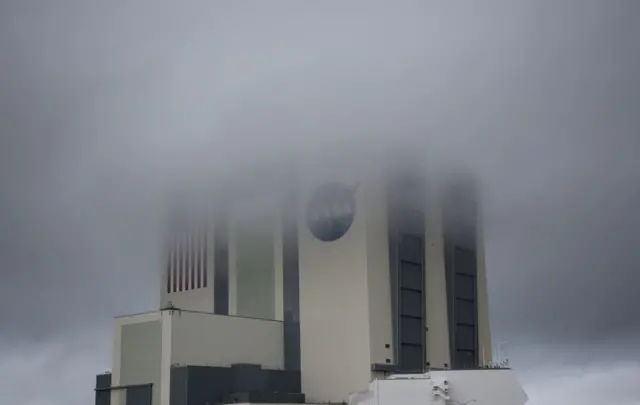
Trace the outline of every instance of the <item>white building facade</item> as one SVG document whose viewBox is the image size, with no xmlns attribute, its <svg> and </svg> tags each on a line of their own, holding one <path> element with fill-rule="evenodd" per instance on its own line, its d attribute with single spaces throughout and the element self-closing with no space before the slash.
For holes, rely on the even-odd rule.
<svg viewBox="0 0 640 405">
<path fill-rule="evenodd" d="M 98 377 L 96 402 L 101 405 L 199 405 L 229 402 L 312 403 L 341 403 L 369 387 L 372 381 L 398 374 L 421 375 L 432 370 L 474 370 L 484 368 L 492 359 L 485 266 L 477 192 L 473 180 L 463 176 L 435 175 L 421 165 L 402 165 L 383 159 L 365 159 L 357 166 L 344 157 L 333 160 L 307 158 L 280 170 L 237 181 L 194 220 L 174 221 L 168 236 L 159 312 L 116 318 L 112 375 Z"/>
</svg>

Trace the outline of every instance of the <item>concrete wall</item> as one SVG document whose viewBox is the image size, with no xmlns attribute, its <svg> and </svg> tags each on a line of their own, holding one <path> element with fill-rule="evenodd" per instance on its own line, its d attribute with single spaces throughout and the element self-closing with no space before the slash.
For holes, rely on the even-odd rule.
<svg viewBox="0 0 640 405">
<path fill-rule="evenodd" d="M 176 310 L 139 314 L 116 318 L 112 366 L 112 387 L 143 384 L 152 384 L 152 405 L 169 405 L 171 365 L 208 366 L 227 367 L 236 363 L 260 364 L 265 369 L 282 370 L 284 363 L 282 322 L 269 320 L 246 318 Z M 112 390 L 111 397 L 111 405 L 126 405 L 126 390 Z"/>
<path fill-rule="evenodd" d="M 482 222 L 480 219 L 478 228 L 479 230 L 477 240 L 477 268 L 478 274 L 477 279 L 478 299 L 478 339 L 480 362 L 481 365 L 485 365 L 492 360 L 492 346 L 490 322 L 487 283 L 487 277 L 485 261 L 484 239 L 482 231 Z"/>
<path fill-rule="evenodd" d="M 439 195 L 439 184 L 432 182 L 427 182 L 427 189 L 428 199 L 425 218 L 426 222 L 425 231 L 425 264 L 426 322 L 427 326 L 426 337 L 426 355 L 431 368 L 447 368 L 451 363 L 449 341 L 449 330 L 447 302 L 447 288 L 445 270 L 444 247 L 442 211 Z"/>
<path fill-rule="evenodd" d="M 121 335 L 121 348 L 120 381 L 120 385 L 153 384 L 152 391 L 152 405 L 160 405 L 160 382 L 161 366 L 162 332 L 160 321 L 149 321 L 144 323 L 131 324 L 122 326 Z"/>
<path fill-rule="evenodd" d="M 375 209 L 368 207 L 366 198 L 370 185 L 353 171 L 345 177 L 348 172 L 336 170 L 331 173 L 331 162 L 319 162 L 318 170 L 313 170 L 299 190 L 299 210 L 300 322 L 302 388 L 309 402 L 318 401 L 340 402 L 346 399 L 351 391 L 365 389 L 371 378 L 372 355 L 382 357 L 383 353 L 373 346 L 371 339 L 368 266 L 370 258 L 367 253 L 367 211 Z M 323 242 L 314 237 L 307 226 L 305 209 L 311 194 L 315 188 L 331 181 L 339 181 L 348 185 L 359 185 L 355 193 L 356 205 L 355 219 L 347 233 L 341 238 L 332 242 Z M 381 279 L 379 272 L 371 281 L 374 289 L 384 295 L 385 288 L 374 285 Z M 390 320 L 388 321 L 389 331 L 376 338 L 376 342 L 390 336 Z M 374 229 L 370 241 L 372 245 L 383 245 L 380 240 L 376 242 L 373 235 L 379 231 Z M 377 329 L 385 329 L 380 325 L 385 322 L 382 318 L 376 324 Z M 381 311 L 380 316 L 384 316 L 387 311 Z"/>
<path fill-rule="evenodd" d="M 244 363 L 261 364 L 264 369 L 283 369 L 283 330 L 281 322 L 268 320 L 183 311 L 168 311 L 171 315 L 171 365 L 228 366 L 235 363 Z"/>
<path fill-rule="evenodd" d="M 302 367 L 302 386 L 310 401 L 342 401 L 351 392 L 364 389 L 372 377 L 370 369 L 372 363 L 398 363 L 394 357 L 392 299 L 389 269 L 389 246 L 387 220 L 386 184 L 383 176 L 361 176 L 354 170 L 348 175 L 332 175 L 330 170 L 318 170 L 315 181 L 306 181 L 299 197 L 300 300 Z M 426 360 L 432 368 L 446 368 L 451 365 L 446 272 L 441 202 L 439 196 L 440 183 L 428 182 L 425 212 L 425 268 Z M 331 181 L 359 184 L 355 194 L 357 209 L 355 220 L 346 235 L 334 242 L 323 242 L 315 238 L 308 229 L 305 216 L 306 205 L 313 188 Z M 485 342 L 489 342 L 484 279 L 484 266 L 479 265 L 479 320 L 480 352 L 488 352 Z"/>
<path fill-rule="evenodd" d="M 364 185 L 361 191 L 362 199 L 366 204 L 361 214 L 366 222 L 366 251 L 369 318 L 370 358 L 371 363 L 386 364 L 388 359 L 392 365 L 396 362 L 393 343 L 393 334 L 391 292 L 391 280 L 389 272 L 389 244 L 387 214 L 387 194 L 386 185 L 381 182 L 372 182 Z"/>
<path fill-rule="evenodd" d="M 162 326 L 160 313 L 148 313 L 116 318 L 116 324 L 114 336 L 113 364 L 112 375 L 112 386 L 116 387 L 120 386 L 144 384 L 153 384 L 152 397 L 152 405 L 166 405 L 161 402 L 162 344 Z M 111 400 L 111 405 L 125 405 L 126 390 L 113 390 Z"/>
</svg>

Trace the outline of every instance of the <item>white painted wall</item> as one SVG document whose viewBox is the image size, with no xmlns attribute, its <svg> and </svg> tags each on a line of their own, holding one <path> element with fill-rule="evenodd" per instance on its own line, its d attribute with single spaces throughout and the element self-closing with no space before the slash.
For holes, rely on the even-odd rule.
<svg viewBox="0 0 640 405">
<path fill-rule="evenodd" d="M 277 321 L 183 311 L 168 311 L 171 315 L 171 365 L 229 366 L 235 363 L 244 363 L 261 364 L 264 369 L 282 369 L 284 361 L 283 348 L 283 326 L 281 322 Z"/>
<path fill-rule="evenodd" d="M 392 349 L 384 346 L 392 343 L 392 330 L 385 186 L 380 180 L 382 176 L 371 176 L 370 168 L 344 168 L 338 161 L 305 162 L 306 169 L 298 196 L 299 206 L 300 310 L 303 390 L 311 401 L 342 401 L 354 390 L 364 389 L 372 377 L 370 363 L 395 362 Z M 281 368 L 283 364 L 282 324 L 278 322 L 181 311 L 174 311 L 171 317 L 170 349 L 171 363 L 209 365 L 227 365 L 238 362 L 256 362 L 272 368 Z M 430 185 L 426 219 L 426 322 L 427 361 L 437 368 L 450 364 L 449 336 L 442 227 L 441 206 L 434 203 L 438 187 Z M 328 181 L 338 181 L 359 186 L 356 193 L 357 209 L 355 220 L 347 234 L 340 240 L 328 243 L 317 240 L 309 232 L 304 215 L 309 192 Z M 163 304 L 170 300 L 179 308 L 211 312 L 213 307 L 213 241 L 211 239 L 208 270 L 209 286 L 205 289 L 163 295 Z M 487 359 L 492 358 L 482 239 L 478 238 L 478 291 L 480 354 Z M 272 319 L 282 320 L 282 232 L 280 220 L 274 220 L 274 265 L 271 289 L 274 297 L 268 304 Z M 251 278 L 238 278 L 233 224 L 229 236 L 230 314 L 238 314 L 238 283 Z M 257 205 L 264 207 L 275 207 L 261 200 Z M 237 208 L 233 216 L 242 216 L 242 209 Z"/>
<path fill-rule="evenodd" d="M 373 226 L 369 229 L 366 219 L 369 214 L 375 219 L 379 215 L 381 206 L 368 206 L 373 201 L 367 198 L 368 193 L 375 193 L 371 185 L 354 171 L 350 173 L 338 170 L 328 162 L 320 162 L 318 170 L 312 170 L 301 184 L 298 197 L 299 209 L 300 313 L 302 388 L 309 402 L 340 402 L 346 399 L 351 391 L 365 389 L 371 378 L 371 364 L 373 359 L 381 358 L 387 354 L 378 348 L 391 336 L 390 314 L 384 321 L 389 309 L 381 309 L 384 304 L 384 297 L 389 295 L 389 289 L 385 287 L 381 271 L 385 257 L 384 236 L 378 228 Z M 355 194 L 356 204 L 356 218 L 345 236 L 335 242 L 324 242 L 314 238 L 307 226 L 305 212 L 309 196 L 315 188 L 329 181 L 340 181 L 349 185 L 360 184 Z M 379 257 L 366 249 L 368 245 L 381 248 Z M 372 312 L 377 310 L 373 325 L 376 336 L 372 340 Z M 381 294 L 378 298 L 370 293 L 370 287 Z M 375 221 L 381 226 L 380 217 Z M 372 274 L 369 278 L 370 265 Z"/>
<path fill-rule="evenodd" d="M 440 203 L 438 183 L 428 182 L 427 187 L 428 200 L 426 209 L 425 240 L 425 264 L 426 322 L 428 330 L 426 332 L 427 360 L 432 368 L 445 368 L 451 364 L 449 335 L 447 291 L 445 267 L 444 244 L 442 214 L 442 207 Z"/>
<path fill-rule="evenodd" d="M 369 312 L 370 359 L 372 363 L 385 364 L 388 358 L 392 365 L 396 361 L 393 346 L 393 328 L 391 294 L 391 280 L 389 270 L 389 246 L 387 212 L 387 194 L 386 185 L 382 182 L 372 182 L 363 185 L 361 192 L 365 206 L 361 215 L 365 218 L 366 240 L 367 277 Z"/>
<path fill-rule="evenodd" d="M 113 387 L 134 384 L 145 384 L 150 383 L 154 384 L 153 399 L 153 405 L 164 405 L 160 400 L 162 387 L 161 382 L 161 350 L 156 350 L 160 345 L 154 343 L 161 342 L 162 336 L 160 324 L 161 320 L 159 311 L 118 317 L 115 321 L 112 361 L 112 379 L 111 383 Z M 149 347 L 142 347 L 140 356 L 136 355 L 135 345 L 141 343 L 136 341 L 136 337 L 129 333 L 123 341 L 123 328 L 131 326 L 140 326 L 144 327 L 140 331 L 144 336 L 145 341 L 149 341 Z M 112 390 L 111 395 L 111 405 L 125 405 L 125 390 Z M 149 336 L 148 331 L 158 330 L 157 336 Z M 129 357 L 123 363 L 122 358 L 123 353 Z M 152 328 L 144 328 L 145 324 Z M 137 357 L 131 358 L 132 354 Z M 154 328 L 155 324 L 159 328 Z"/>
<path fill-rule="evenodd" d="M 125 325 L 121 327 L 121 348 L 120 385 L 153 384 L 152 389 L 152 405 L 160 405 L 161 381 L 162 341 L 162 329 L 160 320 L 150 321 Z"/>
<path fill-rule="evenodd" d="M 160 405 L 170 405 L 171 371 L 172 327 L 172 311 L 161 311 L 160 315 L 162 326 L 162 343 L 161 354 L 162 358 L 161 362 L 160 383 Z"/>
<path fill-rule="evenodd" d="M 112 365 L 112 386 L 153 383 L 153 405 L 169 405 L 170 389 L 170 370 L 172 365 L 191 365 L 227 367 L 235 363 L 245 363 L 260 364 L 267 369 L 283 369 L 284 362 L 283 347 L 283 331 L 282 322 L 268 320 L 216 315 L 204 313 L 173 310 L 132 315 L 116 318 Z M 125 391 L 114 390 L 111 397 L 112 405 L 125 405 Z"/>
<path fill-rule="evenodd" d="M 492 360 L 492 346 L 488 297 L 487 284 L 487 277 L 485 261 L 484 238 L 482 230 L 482 222 L 480 219 L 478 225 L 479 232 L 477 239 L 477 283 L 478 295 L 477 299 L 478 303 L 478 328 L 479 346 L 480 364 L 486 364 Z"/>
<path fill-rule="evenodd" d="M 435 371 L 425 375 L 409 376 L 398 376 L 393 378 L 373 381 L 366 390 L 354 394 L 349 401 L 349 405 L 435 405 L 458 404 L 495 405 L 523 405 L 528 401 L 528 397 L 512 371 L 506 370 L 474 370 L 472 371 Z"/>
</svg>

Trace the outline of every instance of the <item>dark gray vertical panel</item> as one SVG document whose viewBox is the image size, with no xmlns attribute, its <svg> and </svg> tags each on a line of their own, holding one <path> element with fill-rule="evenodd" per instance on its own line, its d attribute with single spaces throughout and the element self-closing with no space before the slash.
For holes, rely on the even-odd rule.
<svg viewBox="0 0 640 405">
<path fill-rule="evenodd" d="M 207 247 L 206 242 L 206 230 L 202 230 L 199 234 L 198 244 L 199 248 L 198 270 L 197 281 L 197 288 L 205 288 L 204 281 L 204 273 L 206 270 L 206 251 Z"/>
<path fill-rule="evenodd" d="M 111 393 L 111 391 L 96 391 L 95 396 L 95 405 L 110 405 Z"/>
<path fill-rule="evenodd" d="M 111 386 L 111 380 L 112 374 L 108 373 L 106 374 L 100 374 L 96 376 L 96 384 L 95 388 L 98 389 L 103 389 L 110 388 Z"/>
<path fill-rule="evenodd" d="M 111 374 L 101 374 L 96 376 L 96 386 L 95 401 L 95 405 L 110 405 L 111 393 L 110 389 L 111 387 Z"/>
<path fill-rule="evenodd" d="M 180 377 L 179 383 L 176 384 L 176 389 L 180 390 L 183 401 L 178 403 L 171 402 L 171 405 L 204 405 L 208 403 L 212 405 L 222 403 L 222 397 L 224 393 L 232 391 L 232 380 L 230 377 L 231 373 L 229 368 L 193 366 L 180 367 L 175 370 L 181 370 L 180 374 L 175 373 Z"/>
<path fill-rule="evenodd" d="M 198 405 L 230 403 L 235 403 L 234 399 L 247 398 L 252 398 L 252 400 L 241 400 L 240 403 L 304 403 L 304 396 L 300 394 L 300 371 L 274 370 L 264 370 L 258 365 L 239 364 L 226 367 L 189 366 L 177 366 L 171 368 L 170 397 L 170 405 Z"/>
<path fill-rule="evenodd" d="M 178 250 L 179 260 L 177 272 L 178 274 L 178 291 L 183 291 L 183 282 L 184 276 L 183 276 L 186 265 L 186 253 L 185 244 L 183 239 L 185 235 L 181 235 L 180 241 L 178 245 Z"/>
<path fill-rule="evenodd" d="M 446 190 L 444 203 L 445 261 L 448 303 L 450 342 L 452 368 L 457 369 L 475 368 L 479 366 L 478 339 L 477 274 L 476 241 L 476 234 L 477 230 L 476 221 L 477 216 L 473 191 L 470 187 L 457 187 Z"/>
<path fill-rule="evenodd" d="M 187 405 L 189 386 L 189 368 L 185 367 L 172 367 L 170 373 L 170 396 L 169 401 L 170 405 Z"/>
<path fill-rule="evenodd" d="M 209 261 L 208 257 L 209 247 L 209 239 L 208 232 L 204 232 L 204 242 L 203 240 L 204 247 L 203 256 L 202 283 L 202 287 L 205 288 L 208 286 L 208 277 Z"/>
<path fill-rule="evenodd" d="M 221 212 L 215 222 L 214 229 L 214 286 L 214 313 L 222 315 L 228 315 L 229 307 L 229 261 L 228 218 L 225 212 Z"/>
<path fill-rule="evenodd" d="M 177 290 L 178 271 L 179 263 L 179 247 L 175 240 L 172 244 L 172 260 L 171 264 L 172 286 L 172 292 L 176 292 Z"/>
<path fill-rule="evenodd" d="M 425 315 L 424 250 L 424 236 L 410 233 L 403 229 L 400 239 L 398 261 L 398 276 L 399 288 L 398 292 L 399 310 L 398 316 L 399 364 L 402 371 L 409 372 L 423 372 L 426 364 L 425 337 Z"/>
<path fill-rule="evenodd" d="M 453 322 L 455 306 L 454 307 L 455 297 L 452 292 L 454 272 L 452 271 L 453 265 L 452 245 L 451 238 L 445 234 L 444 239 L 445 276 L 447 295 L 447 309 L 448 319 L 449 339 L 450 361 L 450 368 L 456 369 L 455 354 L 456 353 L 455 346 L 455 322 Z M 445 222 L 444 226 L 445 230 L 447 226 Z"/>
<path fill-rule="evenodd" d="M 193 264 L 191 255 L 192 251 L 191 240 L 192 235 L 190 230 L 185 236 L 186 240 L 185 245 L 185 263 L 184 276 L 183 274 L 184 280 L 184 291 L 188 291 L 190 288 L 189 284 L 190 280 L 190 273 L 192 265 Z"/>
<path fill-rule="evenodd" d="M 301 366 L 300 342 L 299 277 L 299 250 L 297 205 L 295 195 L 295 190 L 293 187 L 286 193 L 283 208 L 283 274 L 284 342 L 284 361 L 286 370 L 300 370 Z"/>
<path fill-rule="evenodd" d="M 172 247 L 170 244 L 168 247 L 167 257 L 166 268 L 166 291 L 167 293 L 171 293 L 172 278 L 172 266 L 173 254 Z"/>
<path fill-rule="evenodd" d="M 147 385 L 145 386 L 140 386 L 130 387 L 126 388 L 126 405 L 152 405 L 152 385 Z"/>
<path fill-rule="evenodd" d="M 197 231 L 190 236 L 190 244 L 189 242 L 190 250 L 190 271 L 189 276 L 190 278 L 189 287 L 191 290 L 195 289 L 196 269 L 198 261 L 198 240 Z"/>
<path fill-rule="evenodd" d="M 477 300 L 476 274 L 477 268 L 475 264 L 475 250 L 449 242 L 450 260 L 448 293 L 450 297 L 449 304 L 452 309 L 450 316 L 450 325 L 452 348 L 452 361 L 453 367 L 458 369 L 473 368 L 478 366 Z"/>
<path fill-rule="evenodd" d="M 389 186 L 388 203 L 389 242 L 390 272 L 392 291 L 394 338 L 394 345 L 397 361 L 397 371 L 422 373 L 426 366 L 426 348 L 425 333 L 426 327 L 425 266 L 425 216 L 424 211 L 426 203 L 425 186 L 423 179 L 412 177 L 398 178 Z"/>
<path fill-rule="evenodd" d="M 202 270 L 203 248 L 203 238 L 202 231 L 199 230 L 196 236 L 196 259 L 195 282 L 195 288 L 199 289 L 202 288 Z"/>
</svg>

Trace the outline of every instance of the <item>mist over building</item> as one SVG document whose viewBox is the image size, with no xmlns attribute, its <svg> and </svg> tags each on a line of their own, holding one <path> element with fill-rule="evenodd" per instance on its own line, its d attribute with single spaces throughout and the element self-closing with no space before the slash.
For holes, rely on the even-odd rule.
<svg viewBox="0 0 640 405">
<path fill-rule="evenodd" d="M 376 145 L 368 148 L 310 151 L 262 162 L 230 176 L 212 176 L 211 186 L 197 187 L 176 196 L 167 220 L 159 311 L 117 318 L 112 375 L 98 376 L 98 404 L 122 405 L 146 402 L 161 405 L 240 402 L 299 403 L 342 402 L 380 378 L 445 370 L 480 370 L 491 366 L 492 354 L 478 186 L 471 173 L 430 163 L 419 153 Z"/>
</svg>

